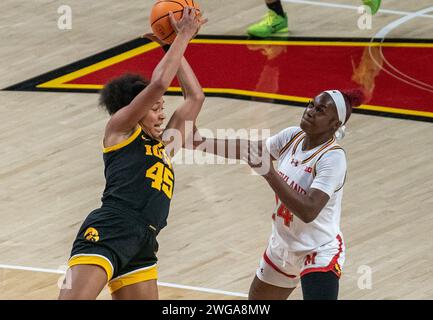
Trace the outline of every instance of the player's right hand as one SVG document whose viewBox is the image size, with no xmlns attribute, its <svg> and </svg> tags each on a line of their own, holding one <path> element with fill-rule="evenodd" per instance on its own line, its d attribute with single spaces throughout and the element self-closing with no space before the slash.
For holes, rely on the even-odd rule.
<svg viewBox="0 0 433 320">
<path fill-rule="evenodd" d="M 197 13 L 196 9 L 192 7 L 184 7 L 183 15 L 182 18 L 178 21 L 175 19 L 173 13 L 169 11 L 169 18 L 174 30 L 178 34 L 182 32 L 187 34 L 191 38 L 195 37 L 199 30 L 201 26 L 209 20 L 203 18 L 199 15 Z"/>
</svg>

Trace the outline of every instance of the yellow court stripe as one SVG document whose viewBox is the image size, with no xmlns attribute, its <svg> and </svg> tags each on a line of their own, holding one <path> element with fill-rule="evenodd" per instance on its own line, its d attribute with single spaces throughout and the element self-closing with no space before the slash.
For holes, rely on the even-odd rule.
<svg viewBox="0 0 433 320">
<path fill-rule="evenodd" d="M 102 61 L 92 65 L 60 77 L 39 85 L 36 87 L 41 88 L 53 88 L 58 87 L 59 84 L 63 84 L 86 75 L 110 66 L 128 59 L 152 50 L 160 46 L 158 43 L 152 42 L 145 45 L 136 48 L 115 56 Z"/>
<path fill-rule="evenodd" d="M 261 92 L 247 90 L 243 90 L 226 88 L 203 88 L 204 93 L 211 93 L 230 94 L 247 96 L 254 97 L 258 97 L 262 98 L 283 100 L 290 101 L 303 102 L 307 102 L 311 99 L 301 97 L 286 95 Z M 66 84 L 55 84 L 50 88 L 63 89 L 96 89 L 98 90 L 103 88 L 103 85 Z M 169 87 L 167 91 L 170 92 L 182 92 L 182 89 L 179 87 Z"/>
<path fill-rule="evenodd" d="M 204 88 L 202 91 L 212 93 L 221 93 L 241 95 L 257 97 L 275 99 L 288 101 L 303 102 L 307 102 L 311 100 L 311 98 L 304 97 L 274 94 L 259 92 L 243 90 L 232 89 L 210 88 Z M 400 108 L 395 108 L 382 106 L 366 105 L 362 105 L 356 109 L 360 109 L 390 113 L 420 116 L 433 118 L 433 112 L 428 112 L 412 110 Z"/>
<path fill-rule="evenodd" d="M 274 94 L 254 91 L 223 88 L 203 88 L 204 93 L 211 93 L 230 94 L 271 99 L 287 101 L 301 102 L 305 103 L 312 99 L 310 98 L 278 94 Z M 418 111 L 400 108 L 396 108 L 370 105 L 362 105 L 362 106 L 356 108 L 359 109 L 389 113 L 409 115 L 426 117 L 433 118 L 433 112 Z M 94 85 L 72 84 L 57 84 L 50 87 L 57 89 L 102 89 L 104 85 Z M 167 91 L 172 92 L 182 92 L 181 87 L 169 87 Z"/>
<path fill-rule="evenodd" d="M 202 90 L 206 93 L 212 93 L 231 94 L 248 96 L 255 97 L 265 98 L 270 99 L 274 99 L 290 101 L 303 102 L 307 102 L 311 99 L 302 97 L 286 95 L 278 94 L 267 93 L 254 91 L 234 89 L 220 88 L 205 88 Z"/>
<path fill-rule="evenodd" d="M 378 42 L 361 42 L 339 41 L 294 41 L 280 40 L 276 41 L 256 40 L 235 40 L 213 39 L 195 39 L 190 42 L 198 44 L 228 44 L 251 45 L 275 45 L 298 46 L 338 46 L 379 47 L 433 47 L 433 43 L 413 43 L 397 42 L 393 43 L 389 42 L 382 43 Z"/>
<path fill-rule="evenodd" d="M 59 83 L 53 83 L 48 85 L 44 85 L 44 88 L 61 89 L 94 89 L 99 90 L 101 89 L 105 86 L 101 84 L 69 84 L 63 83 L 65 84 Z M 174 92 L 182 92 L 181 88 L 179 87 L 169 87 L 167 91 Z"/>
<path fill-rule="evenodd" d="M 51 83 L 44 83 L 43 86 L 41 85 L 36 86 L 40 88 L 60 89 L 88 89 L 86 90 L 94 89 L 99 90 L 103 88 L 103 85 L 85 84 L 71 84 L 55 83 L 51 81 L 49 82 Z"/>
<path fill-rule="evenodd" d="M 400 108 L 385 107 L 381 106 L 367 105 L 362 105 L 360 106 L 355 109 L 372 110 L 370 111 L 384 112 L 398 114 L 410 115 L 426 117 L 433 118 L 433 112 L 419 111 Z"/>
<path fill-rule="evenodd" d="M 230 94 L 271 99 L 299 102 L 308 102 L 311 98 L 278 94 L 274 94 L 254 91 L 224 88 L 203 88 L 204 93 L 211 93 Z M 362 105 L 362 106 L 356 108 L 358 109 L 399 114 L 418 116 L 433 118 L 433 112 L 419 111 L 400 108 L 395 108 L 382 106 L 366 105 Z M 49 88 L 62 89 L 102 89 L 104 85 L 94 85 L 72 84 L 54 84 Z M 169 87 L 167 91 L 170 92 L 182 92 L 181 87 Z"/>
<path fill-rule="evenodd" d="M 259 92 L 243 90 L 232 89 L 210 88 L 206 88 L 202 91 L 212 93 L 221 93 L 241 95 L 258 97 L 265 98 L 275 99 L 288 101 L 303 102 L 308 102 L 311 98 L 304 97 L 274 94 Z M 412 110 L 400 108 L 395 108 L 382 106 L 366 105 L 362 105 L 356 109 L 361 109 L 382 112 L 410 115 L 428 117 L 433 118 L 433 112 L 429 112 Z"/>
</svg>

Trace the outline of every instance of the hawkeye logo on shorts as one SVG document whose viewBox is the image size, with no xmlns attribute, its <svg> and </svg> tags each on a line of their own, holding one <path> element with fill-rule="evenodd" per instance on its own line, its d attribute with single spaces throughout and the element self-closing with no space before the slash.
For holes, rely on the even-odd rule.
<svg viewBox="0 0 433 320">
<path fill-rule="evenodd" d="M 92 242 L 97 242 L 99 239 L 99 234 L 97 230 L 91 227 L 87 229 L 84 234 L 85 239 Z"/>
</svg>

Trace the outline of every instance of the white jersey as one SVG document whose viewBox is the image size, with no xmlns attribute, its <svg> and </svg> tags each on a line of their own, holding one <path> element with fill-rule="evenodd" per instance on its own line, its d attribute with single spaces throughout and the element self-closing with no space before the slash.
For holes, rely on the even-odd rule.
<svg viewBox="0 0 433 320">
<path fill-rule="evenodd" d="M 314 221 L 306 223 L 292 214 L 276 196 L 277 205 L 273 214 L 273 233 L 271 239 L 276 242 L 285 244 L 287 250 L 293 252 L 310 251 L 335 240 L 340 233 L 340 218 L 343 189 L 346 173 L 346 159 L 344 150 L 336 143 L 335 137 L 323 144 L 311 150 L 303 151 L 302 144 L 305 134 L 300 127 L 290 127 L 266 140 L 266 146 L 273 157 L 278 160 L 278 172 L 291 188 L 302 194 L 306 194 L 310 188 L 318 189 L 329 195 L 330 199 Z"/>
</svg>

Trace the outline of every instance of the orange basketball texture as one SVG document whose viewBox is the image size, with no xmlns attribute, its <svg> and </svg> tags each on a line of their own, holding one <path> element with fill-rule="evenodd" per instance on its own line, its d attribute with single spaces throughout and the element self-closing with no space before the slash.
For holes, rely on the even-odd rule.
<svg viewBox="0 0 433 320">
<path fill-rule="evenodd" d="M 169 17 L 169 11 L 173 12 L 175 20 L 180 20 L 183 14 L 183 10 L 185 6 L 190 6 L 195 8 L 198 10 L 198 14 L 200 14 L 200 10 L 198 5 L 196 1 L 192 0 L 158 0 L 154 5 L 151 12 L 150 18 L 150 22 L 153 33 L 160 39 L 165 43 L 170 44 L 175 40 L 176 34 L 171 25 Z"/>
</svg>

